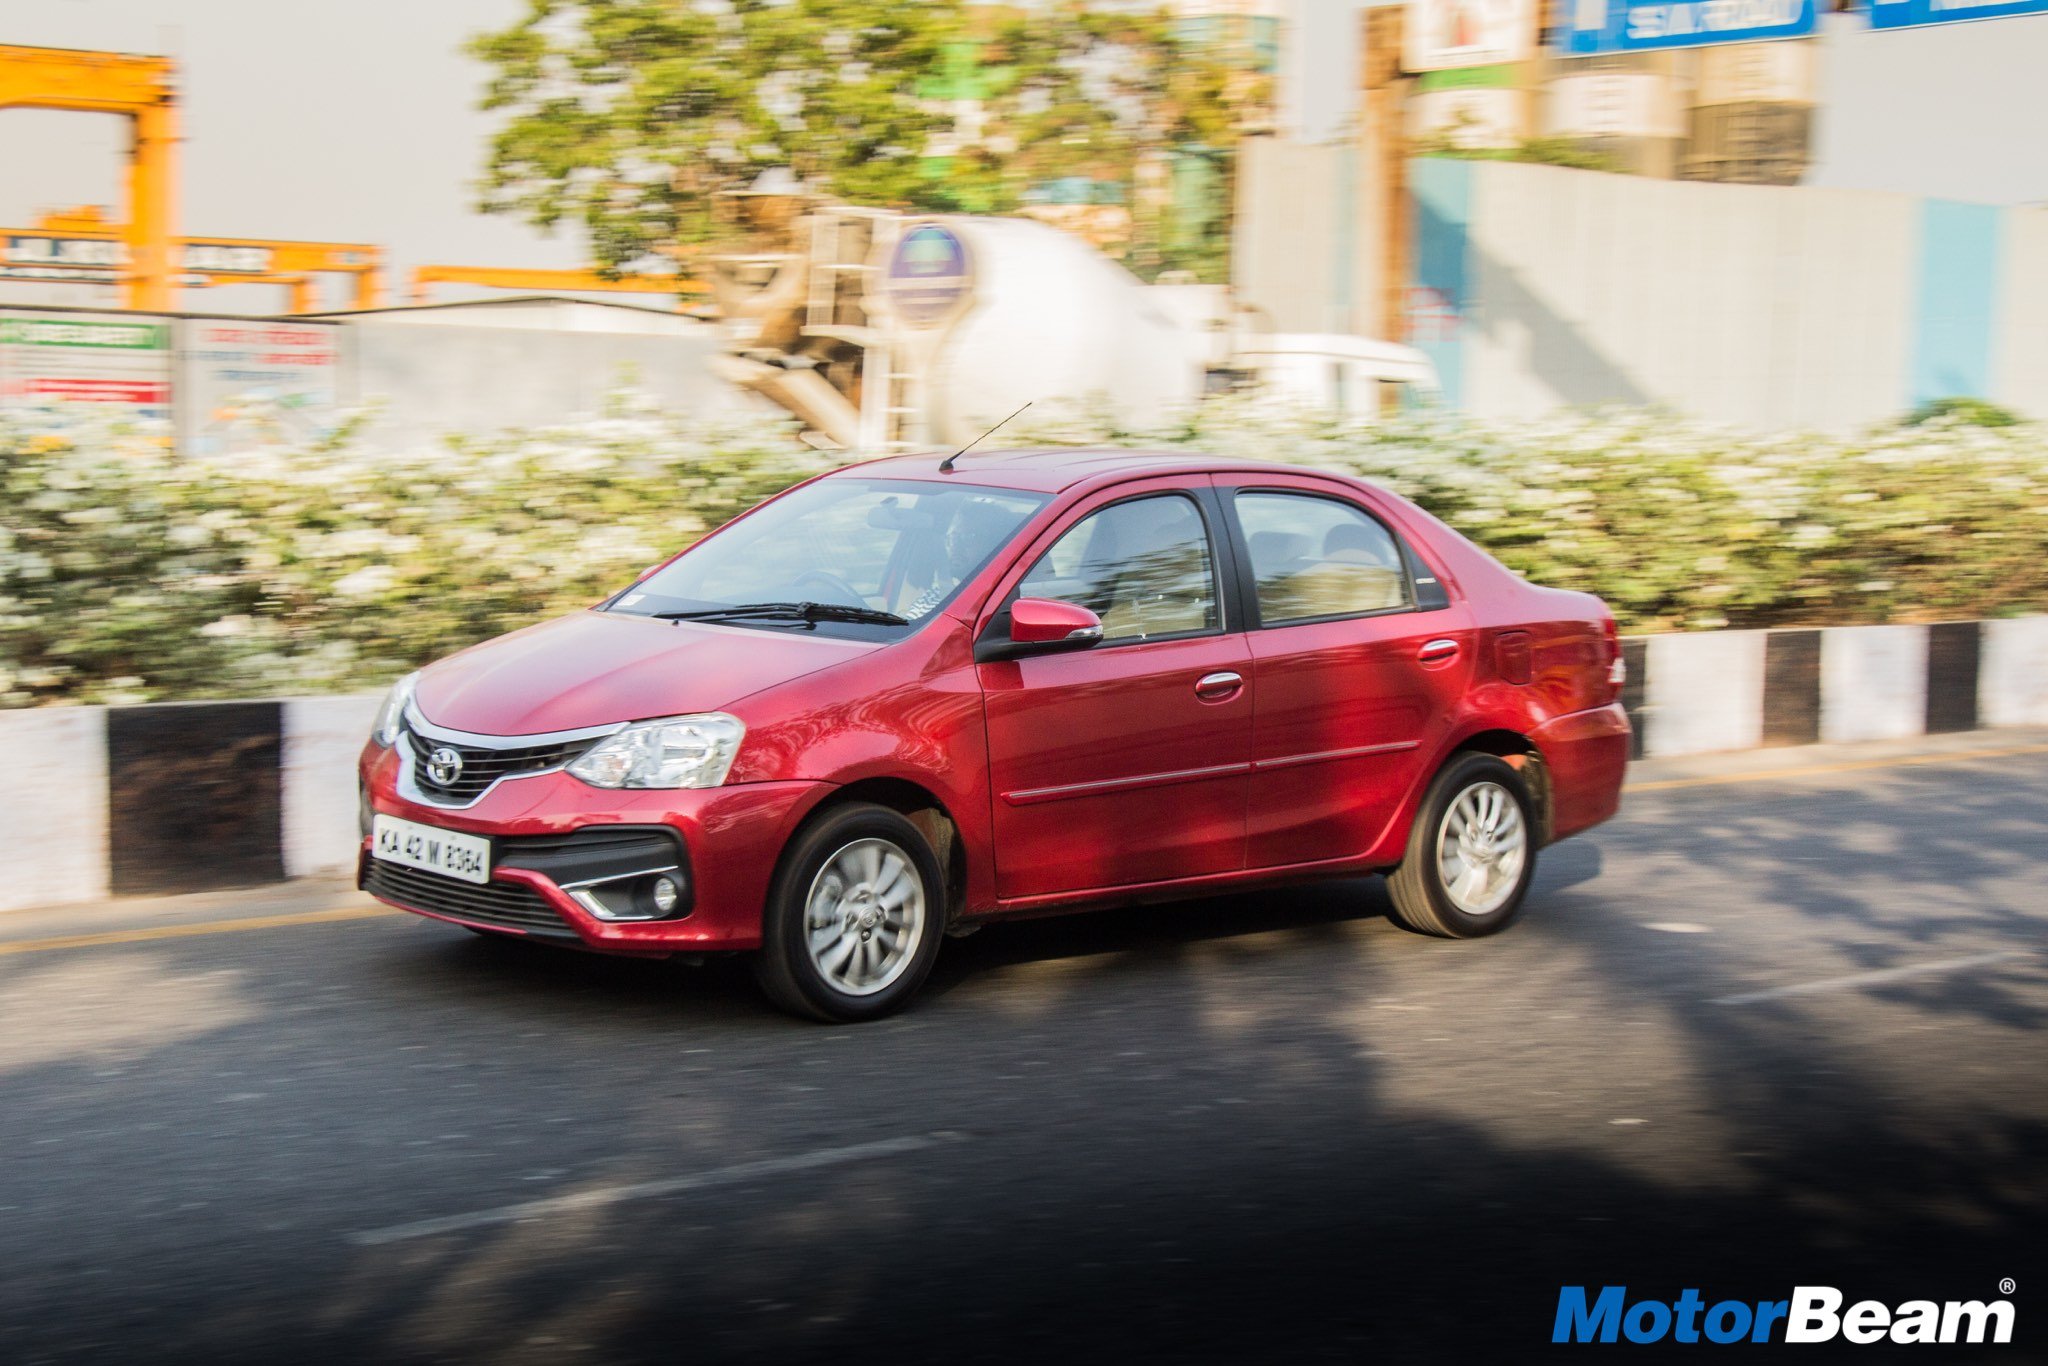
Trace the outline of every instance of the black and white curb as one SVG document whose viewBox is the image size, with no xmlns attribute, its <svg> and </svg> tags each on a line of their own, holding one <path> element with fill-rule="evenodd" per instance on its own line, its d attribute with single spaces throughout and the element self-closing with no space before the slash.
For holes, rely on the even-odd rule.
<svg viewBox="0 0 2048 1366">
<path fill-rule="evenodd" d="M 354 765 L 380 700 L 378 694 L 328 698 L 0 711 L 0 748 L 10 779 L 0 789 L 0 911 L 132 895 L 207 890 L 349 871 L 358 844 Z M 1981 622 L 1674 634 L 1625 639 L 1625 704 L 1634 723 L 1638 756 L 1661 757 L 1763 747 L 1894 738 L 1986 727 L 2048 725 L 2048 615 Z"/>
<path fill-rule="evenodd" d="M 1639 756 L 1658 757 L 1777 746 L 1889 739 L 1990 727 L 2048 724 L 2048 616 L 1951 623 L 1689 633 L 1633 638 L 1624 644 L 1630 675 L 1625 694 Z"/>
<path fill-rule="evenodd" d="M 12 774 L 0 792 L 0 910 L 94 901 L 110 895 L 160 894 L 252 885 L 350 869 L 358 839 L 354 765 L 380 702 L 380 695 L 325 698 L 0 711 L 0 749 Z"/>
</svg>

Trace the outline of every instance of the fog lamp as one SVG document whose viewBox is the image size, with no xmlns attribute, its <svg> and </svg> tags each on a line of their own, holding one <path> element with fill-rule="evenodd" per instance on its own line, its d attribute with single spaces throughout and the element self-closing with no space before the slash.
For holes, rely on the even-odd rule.
<svg viewBox="0 0 2048 1366">
<path fill-rule="evenodd" d="M 649 875 L 622 875 L 564 888 L 573 900 L 598 919 L 610 922 L 648 921 L 666 918 L 676 913 L 683 905 L 685 897 L 685 874 L 680 869 Z"/>
</svg>

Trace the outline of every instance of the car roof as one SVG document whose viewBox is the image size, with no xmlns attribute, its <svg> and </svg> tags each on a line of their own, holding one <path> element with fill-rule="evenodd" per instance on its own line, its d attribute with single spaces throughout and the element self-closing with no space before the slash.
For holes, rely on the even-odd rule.
<svg viewBox="0 0 2048 1366">
<path fill-rule="evenodd" d="M 949 474 L 938 468 L 951 452 L 937 451 L 886 457 L 850 466 L 836 473 L 854 476 L 939 480 L 1056 494 L 1082 484 L 1103 484 L 1153 475 L 1177 475 L 1233 472 L 1270 473 L 1283 472 L 1346 478 L 1329 471 L 1194 453 L 1135 449 L 1055 447 L 994 450 L 973 449 L 958 458 Z"/>
</svg>

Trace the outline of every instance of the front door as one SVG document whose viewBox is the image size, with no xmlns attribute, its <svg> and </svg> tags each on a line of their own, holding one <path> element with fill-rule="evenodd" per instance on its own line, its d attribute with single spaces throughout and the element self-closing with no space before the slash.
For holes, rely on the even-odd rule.
<svg viewBox="0 0 2048 1366">
<path fill-rule="evenodd" d="M 999 897 L 1011 902 L 1241 869 L 1252 731 L 1251 661 L 1244 637 L 1227 618 L 1212 505 L 1198 491 L 1167 481 L 1149 481 L 1079 508 L 1035 545 L 996 603 L 1024 596 L 1079 602 L 1102 617 L 1104 639 L 1091 648 L 978 665 L 987 719 Z"/>
</svg>

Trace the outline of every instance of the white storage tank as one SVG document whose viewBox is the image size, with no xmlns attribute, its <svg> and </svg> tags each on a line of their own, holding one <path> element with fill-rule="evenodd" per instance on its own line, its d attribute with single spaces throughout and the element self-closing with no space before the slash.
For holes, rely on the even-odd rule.
<svg viewBox="0 0 2048 1366">
<path fill-rule="evenodd" d="M 1075 236 L 1027 219 L 964 216 L 924 219 L 905 225 L 875 286 L 878 310 L 889 323 L 899 366 L 909 371 L 920 393 L 933 443 L 964 443 L 1028 401 L 1096 404 L 1125 424 L 1156 426 L 1199 398 L 1211 337 L 1173 316 L 1140 280 Z"/>
</svg>

